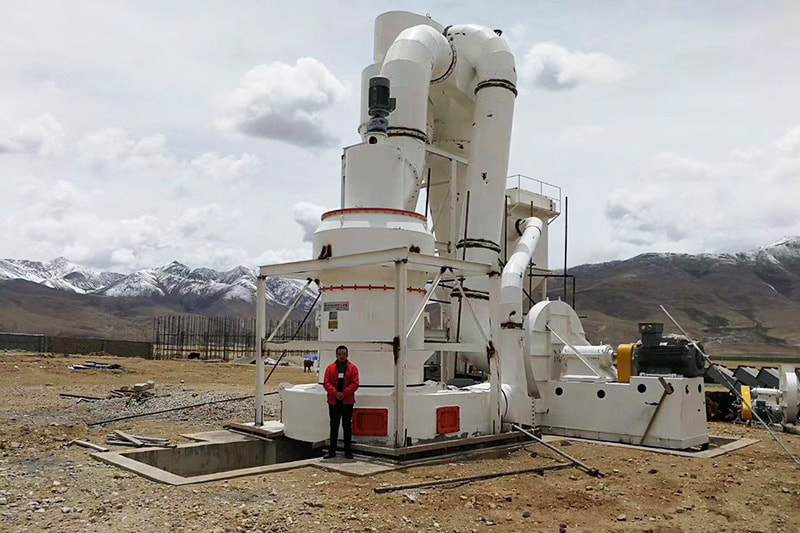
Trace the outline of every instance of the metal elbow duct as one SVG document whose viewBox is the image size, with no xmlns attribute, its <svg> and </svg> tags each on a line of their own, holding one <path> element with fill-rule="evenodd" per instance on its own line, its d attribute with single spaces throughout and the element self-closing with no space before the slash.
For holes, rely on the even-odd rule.
<svg viewBox="0 0 800 533">
<path fill-rule="evenodd" d="M 461 90 L 474 90 L 474 103 L 472 131 L 463 131 L 463 138 L 471 139 L 466 176 L 468 220 L 461 230 L 463 237 L 455 247 L 464 250 L 463 259 L 493 265 L 498 265 L 505 205 L 504 200 L 514 106 L 516 75 L 514 59 L 505 40 L 488 28 L 475 25 L 458 25 L 445 28 L 445 34 L 457 51 L 456 84 L 468 77 L 464 74 L 474 72 L 469 81 L 460 85 Z M 471 302 L 485 330 L 489 328 L 489 310 L 488 301 L 477 299 Z M 476 293 L 489 293 L 488 279 L 469 280 L 469 288 Z M 478 353 L 463 354 L 475 367 L 485 369 L 485 355 Z M 466 329 L 462 334 L 462 339 L 468 342 L 480 342 L 480 336 L 476 330 Z M 503 382 L 516 371 L 501 363 L 501 378 Z"/>
<path fill-rule="evenodd" d="M 407 209 L 413 209 L 422 181 L 422 172 L 425 162 L 425 145 L 427 141 L 427 125 L 430 82 L 445 78 L 451 72 L 454 60 L 454 52 L 445 36 L 429 25 L 418 25 L 404 30 L 399 34 L 386 53 L 381 70 L 380 75 L 390 80 L 392 94 L 396 101 L 396 107 L 389 119 L 388 131 L 390 142 L 399 147 L 409 167 L 406 176 L 411 183 L 404 187 L 405 195 L 404 202 Z"/>
<path fill-rule="evenodd" d="M 459 61 L 463 59 L 475 68 L 474 90 L 475 102 L 472 138 L 467 175 L 467 186 L 470 193 L 470 227 L 466 229 L 466 240 L 459 244 L 468 250 L 464 259 L 492 264 L 496 263 L 500 247 L 503 201 L 508 165 L 514 103 L 516 95 L 516 72 L 514 58 L 504 39 L 488 28 L 474 25 L 458 25 L 446 29 L 446 35 L 457 49 Z"/>
<path fill-rule="evenodd" d="M 518 227 L 522 234 L 518 241 L 515 249 L 504 268 L 501 277 L 501 285 L 500 294 L 504 320 L 515 323 L 522 324 L 522 301 L 524 277 L 526 270 L 539 242 L 542 232 L 544 222 L 536 217 L 530 217 L 520 221 Z"/>
<path fill-rule="evenodd" d="M 482 26 L 467 24 L 451 26 L 445 30 L 445 35 L 452 40 L 458 51 L 459 56 L 470 62 L 476 71 L 476 94 L 488 82 L 496 81 L 504 83 L 515 95 L 517 78 L 514 58 L 505 40 L 494 31 Z"/>
</svg>

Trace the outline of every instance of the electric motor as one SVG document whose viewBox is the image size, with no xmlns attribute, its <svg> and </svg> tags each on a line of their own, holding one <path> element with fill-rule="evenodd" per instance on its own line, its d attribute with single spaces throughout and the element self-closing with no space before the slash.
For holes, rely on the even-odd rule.
<svg viewBox="0 0 800 533">
<path fill-rule="evenodd" d="M 635 345 L 633 357 L 634 366 L 639 373 L 656 374 L 675 374 L 690 377 L 702 376 L 704 372 L 705 360 L 701 353 L 702 345 L 698 345 L 700 349 L 687 337 L 679 335 L 671 335 L 663 336 L 664 323 L 639 323 L 639 330 L 642 336 L 641 340 Z"/>
</svg>

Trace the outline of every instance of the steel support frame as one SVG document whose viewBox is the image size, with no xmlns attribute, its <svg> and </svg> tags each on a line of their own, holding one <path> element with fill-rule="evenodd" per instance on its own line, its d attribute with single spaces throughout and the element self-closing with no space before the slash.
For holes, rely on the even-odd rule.
<svg viewBox="0 0 800 533">
<path fill-rule="evenodd" d="M 264 347 L 266 324 L 266 285 L 267 277 L 262 275 L 257 278 L 256 317 L 256 359 L 255 363 L 256 367 L 255 376 L 255 418 L 254 422 L 255 426 L 263 426 L 264 418 L 263 403 L 265 385 L 264 380 L 265 369 L 264 368 Z"/>
<path fill-rule="evenodd" d="M 499 304 L 492 306 L 492 330 L 490 334 L 484 331 L 460 284 L 465 278 L 489 276 L 492 296 L 499 302 L 500 276 L 491 265 L 411 252 L 404 247 L 308 261 L 261 266 L 257 284 L 257 321 L 258 341 L 256 379 L 256 399 L 264 396 L 264 373 L 263 360 L 264 350 L 318 350 L 332 347 L 339 342 L 313 341 L 274 341 L 275 329 L 269 338 L 265 338 L 266 313 L 266 279 L 272 276 L 316 280 L 319 272 L 366 265 L 383 265 L 394 268 L 395 286 L 395 339 L 364 341 L 347 343 L 352 350 L 393 352 L 395 359 L 394 390 L 394 447 L 403 448 L 407 445 L 406 416 L 405 408 L 406 382 L 405 370 L 409 353 L 437 351 L 461 352 L 485 350 L 490 363 L 490 399 L 493 434 L 499 434 L 501 430 L 499 357 L 490 338 L 499 338 Z M 453 281 L 460 292 L 486 344 L 452 342 L 440 343 L 425 343 L 422 350 L 408 350 L 407 338 L 439 284 L 443 280 Z M 407 324 L 407 290 L 396 290 L 408 286 L 408 270 L 436 273 L 421 304 Z M 256 426 L 263 425 L 263 400 L 256 403 Z M 293 305 L 300 301 L 298 296 Z"/>
<path fill-rule="evenodd" d="M 375 265 L 384 265 L 388 267 L 393 267 L 396 261 L 405 261 L 410 270 L 418 271 L 435 272 L 443 268 L 457 272 L 460 277 L 471 277 L 488 275 L 493 270 L 492 265 L 411 252 L 405 247 L 339 256 L 323 259 L 302 261 L 275 265 L 260 266 L 260 276 L 270 277 L 277 276 L 293 279 L 317 279 L 320 272 L 358 266 Z"/>
<path fill-rule="evenodd" d="M 406 386 L 406 378 L 405 373 L 407 361 L 407 343 L 405 319 L 406 315 L 406 305 L 408 270 L 407 262 L 400 260 L 395 262 L 395 355 L 394 390 L 394 447 L 406 446 L 405 406 Z"/>
<path fill-rule="evenodd" d="M 269 336 L 265 340 L 266 328 L 266 290 L 267 276 L 260 275 L 257 280 L 257 291 L 256 334 L 257 338 L 256 351 L 255 394 L 255 426 L 262 426 L 264 421 L 263 402 L 265 389 L 264 376 L 265 372 L 264 365 L 264 359 L 265 345 L 271 341 L 297 306 L 313 280 L 309 279 L 295 298 Z"/>
</svg>

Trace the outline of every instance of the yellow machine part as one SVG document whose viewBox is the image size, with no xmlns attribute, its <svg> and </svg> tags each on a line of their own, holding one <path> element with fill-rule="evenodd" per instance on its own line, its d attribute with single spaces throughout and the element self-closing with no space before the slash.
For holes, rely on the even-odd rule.
<svg viewBox="0 0 800 533">
<path fill-rule="evenodd" d="M 635 344 L 622 344 L 618 346 L 617 353 L 617 360 L 618 382 L 623 383 L 630 383 L 630 381 L 632 370 L 632 358 Z"/>
<path fill-rule="evenodd" d="M 752 420 L 753 416 L 751 411 L 748 405 L 752 405 L 752 401 L 751 390 L 749 386 L 741 385 L 741 395 L 745 402 L 742 402 L 741 409 L 741 416 L 742 420 Z"/>
</svg>

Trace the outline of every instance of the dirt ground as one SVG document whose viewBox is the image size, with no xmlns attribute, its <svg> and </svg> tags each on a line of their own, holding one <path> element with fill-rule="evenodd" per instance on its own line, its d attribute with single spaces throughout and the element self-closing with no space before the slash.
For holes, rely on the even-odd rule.
<svg viewBox="0 0 800 533">
<path fill-rule="evenodd" d="M 607 476 L 598 480 L 572 469 L 546 473 L 545 477 L 530 474 L 471 483 L 449 488 L 431 488 L 404 493 L 374 494 L 373 487 L 511 470 L 554 463 L 554 453 L 538 445 L 489 458 L 464 460 L 357 478 L 310 468 L 182 487 L 165 486 L 93 460 L 86 449 L 64 445 L 76 437 L 102 444 L 111 429 L 187 442 L 179 434 L 220 428 L 227 420 L 206 408 L 181 411 L 177 415 L 124 421 L 105 428 L 87 429 L 85 423 L 126 408 L 121 400 L 102 400 L 102 406 L 59 397 L 59 392 L 105 396 L 111 388 L 153 379 L 157 390 L 188 401 L 204 394 L 251 395 L 254 367 L 196 362 L 147 361 L 142 359 L 49 357 L 39 354 L 0 353 L 0 531 L 116 532 L 227 531 L 432 531 L 455 532 L 490 531 L 795 532 L 800 522 L 800 472 L 762 429 L 712 423 L 712 434 L 761 438 L 759 443 L 714 459 L 685 458 L 593 444 L 559 441 L 564 450 L 604 472 Z M 275 390 L 280 382 L 312 382 L 316 377 L 295 367 L 278 369 L 267 390 Z M 68 371 L 67 366 L 85 359 L 122 363 L 127 371 Z M 220 412 L 246 422 L 253 405 L 246 401 L 237 410 Z M 795 454 L 800 455 L 800 436 L 780 435 Z"/>
</svg>

